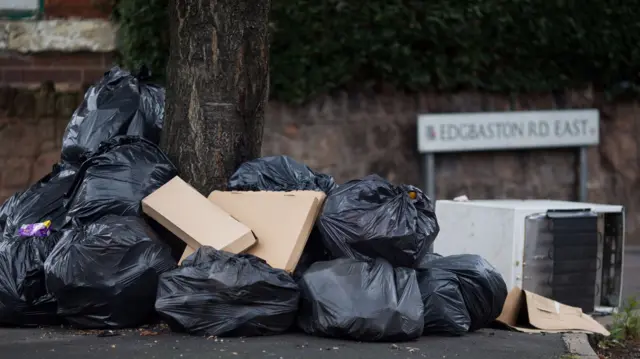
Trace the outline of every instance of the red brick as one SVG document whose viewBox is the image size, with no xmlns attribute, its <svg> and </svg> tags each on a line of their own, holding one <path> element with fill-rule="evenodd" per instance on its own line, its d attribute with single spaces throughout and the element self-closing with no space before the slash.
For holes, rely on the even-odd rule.
<svg viewBox="0 0 640 359">
<path fill-rule="evenodd" d="M 61 147 L 62 143 L 62 140 L 71 116 L 67 117 L 69 118 L 59 119 L 57 120 L 55 126 L 55 132 L 54 136 L 57 141 L 58 146 Z"/>
<path fill-rule="evenodd" d="M 57 8 L 47 9 L 45 14 L 47 19 L 72 18 L 76 17 L 86 19 L 105 19 L 109 18 L 110 14 L 94 9 L 90 9 L 82 7 L 76 8 Z"/>
<path fill-rule="evenodd" d="M 48 140 L 44 140 L 46 141 L 41 142 L 40 147 L 40 151 L 44 153 L 45 152 L 51 151 L 57 149 L 58 149 L 59 146 L 57 142 L 59 141 Z"/>
<path fill-rule="evenodd" d="M 37 123 L 27 123 L 24 121 L 10 121 L 6 123 L 4 127 L 0 127 L 0 158 L 14 156 L 28 157 L 33 158 L 39 153 L 40 145 L 42 141 L 42 136 Z M 5 170 L 0 167 L 0 174 Z"/>
<path fill-rule="evenodd" d="M 2 183 L 4 187 L 23 187 L 28 185 L 30 180 L 30 171 L 33 160 L 32 158 L 24 157 L 20 158 L 10 158 L 6 160 L 2 173 Z"/>
<path fill-rule="evenodd" d="M 12 83 L 21 82 L 22 80 L 22 72 L 23 68 L 19 68 L 15 69 L 3 69 L 2 72 L 3 82 L 8 83 Z"/>
<path fill-rule="evenodd" d="M 0 55 L 0 67 L 27 67 L 32 65 L 33 61 L 33 57 L 31 56 L 20 55 L 12 54 Z"/>
<path fill-rule="evenodd" d="M 110 68 L 116 63 L 115 54 L 113 53 L 103 53 L 103 67 L 106 69 Z"/>
<path fill-rule="evenodd" d="M 106 70 L 90 70 L 86 69 L 82 72 L 84 73 L 82 83 L 85 84 L 93 84 L 103 77 Z"/>
<path fill-rule="evenodd" d="M 25 68 L 21 69 L 15 68 L 17 69 L 3 69 L 3 79 L 5 83 L 41 83 L 45 81 L 51 81 L 55 83 L 82 83 L 82 70 L 78 69 L 72 70 L 73 69 L 35 68 Z"/>
<path fill-rule="evenodd" d="M 45 0 L 45 7 L 50 6 L 57 6 L 78 7 L 100 7 L 110 3 L 110 0 Z"/>
<path fill-rule="evenodd" d="M 44 12 L 47 17 L 71 17 L 94 18 L 106 18 L 110 15 L 112 8 L 110 0 L 95 0 L 91 1 L 87 0 L 45 0 Z"/>
<path fill-rule="evenodd" d="M 22 187 L 12 188 L 8 188 L 0 187 L 0 205 L 2 204 L 8 199 L 16 193 L 21 191 L 25 189 L 27 187 L 25 186 L 20 186 Z"/>
<path fill-rule="evenodd" d="M 60 149 L 56 148 L 48 152 L 41 154 L 33 164 L 30 181 L 28 182 L 33 183 L 39 180 L 51 172 L 52 166 L 60 160 Z"/>
<path fill-rule="evenodd" d="M 103 68 L 103 53 L 83 52 L 68 53 L 54 52 L 47 52 L 45 53 L 40 53 L 33 56 L 33 60 L 34 66 L 41 67 L 88 67 Z"/>
</svg>

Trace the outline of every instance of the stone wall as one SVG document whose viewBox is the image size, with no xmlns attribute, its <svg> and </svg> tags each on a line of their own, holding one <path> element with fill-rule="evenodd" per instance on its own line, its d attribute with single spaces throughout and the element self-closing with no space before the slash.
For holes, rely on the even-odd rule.
<svg viewBox="0 0 640 359">
<path fill-rule="evenodd" d="M 268 109 L 263 148 L 263 154 L 286 154 L 306 163 L 313 168 L 333 174 L 341 182 L 372 173 L 377 173 L 393 181 L 422 185 L 420 158 L 416 150 L 416 114 L 431 112 L 465 112 L 568 108 L 598 108 L 601 112 L 601 146 L 589 150 L 589 177 L 588 188 L 590 201 L 626 205 L 628 240 L 640 242 L 640 195 L 633 190 L 640 178 L 640 163 L 638 104 L 634 102 L 607 103 L 601 95 L 589 90 L 555 94 L 508 96 L 475 93 L 406 95 L 400 93 L 378 94 L 344 94 L 321 98 L 303 106 L 293 107 L 271 102 Z M 450 198 L 464 193 L 473 199 L 496 198 L 539 198 L 577 200 L 577 149 L 443 154 L 436 157 L 437 198 Z M 0 95 L 0 200 L 33 182 L 49 171 L 51 165 L 58 159 L 61 137 L 70 115 L 81 99 L 81 94 L 56 92 L 50 86 L 36 91 L 2 89 Z"/>
<path fill-rule="evenodd" d="M 0 20 L 0 82 L 2 86 L 36 88 L 43 82 L 48 81 L 54 82 L 57 88 L 78 89 L 84 84 L 90 84 L 98 80 L 113 63 L 116 40 L 114 25 L 104 19 L 75 19 L 27 20 L 16 21 L 10 20 Z M 52 0 L 47 3 L 47 12 L 52 8 L 91 15 L 89 8 L 84 8 L 81 3 L 88 0 Z"/>
<path fill-rule="evenodd" d="M 71 93 L 55 92 L 53 86 L 44 86 L 38 91 L 19 90 L 12 88 L 0 88 L 0 202 L 15 192 L 24 188 L 50 172 L 52 165 L 59 160 L 62 135 L 69 119 L 82 98 L 80 93 L 76 92 Z"/>
</svg>

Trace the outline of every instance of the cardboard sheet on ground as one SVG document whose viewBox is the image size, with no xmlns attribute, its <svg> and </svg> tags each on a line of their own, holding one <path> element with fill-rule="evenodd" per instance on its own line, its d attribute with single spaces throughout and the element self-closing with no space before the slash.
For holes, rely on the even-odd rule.
<svg viewBox="0 0 640 359">
<path fill-rule="evenodd" d="M 256 239 L 250 228 L 240 222 L 214 204 L 179 177 L 176 177 L 142 200 L 143 212 L 170 231 L 187 244 L 187 249 L 197 249 L 202 245 L 206 245 L 233 253 L 241 253 L 255 244 Z"/>
<path fill-rule="evenodd" d="M 247 192 L 233 191 L 227 192 L 215 191 L 210 194 L 209 199 L 215 204 L 249 227 L 257 237 L 258 243 L 245 252 L 261 258 L 273 267 L 293 272 L 298 262 L 320 210 L 326 196 L 324 193 L 316 191 L 270 192 Z"/>
<path fill-rule="evenodd" d="M 517 331 L 533 333 L 552 333 L 573 332 L 596 333 L 608 336 L 609 334 L 605 327 L 588 315 L 583 313 L 580 308 L 572 307 L 527 291 L 514 287 L 509 294 L 504 305 L 501 315 L 497 318 L 497 322 L 501 323 Z"/>
</svg>

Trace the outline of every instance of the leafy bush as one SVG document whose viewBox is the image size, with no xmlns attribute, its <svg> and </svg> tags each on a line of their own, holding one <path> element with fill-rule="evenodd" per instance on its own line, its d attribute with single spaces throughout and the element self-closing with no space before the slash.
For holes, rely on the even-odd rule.
<svg viewBox="0 0 640 359">
<path fill-rule="evenodd" d="M 640 339 L 640 315 L 637 310 L 640 309 L 640 303 L 636 298 L 631 298 L 626 301 L 621 311 L 615 314 L 614 313 L 613 322 L 610 329 L 611 339 L 618 341 L 635 341 Z"/>
<path fill-rule="evenodd" d="M 639 89 L 640 79 L 640 21 L 640 0 L 613 2 L 606 0 L 370 0 L 366 1 L 330 0 L 272 0 L 271 80 L 272 97 L 291 102 L 299 102 L 314 96 L 351 85 L 366 86 L 385 83 L 407 90 L 439 90 L 478 89 L 489 91 L 546 91 L 590 84 L 616 92 Z M 121 0 L 116 8 L 122 28 L 121 52 L 124 65 L 131 66 L 144 62 L 157 72 L 163 72 L 167 51 L 166 0 Z"/>
<path fill-rule="evenodd" d="M 112 18 L 119 26 L 117 47 L 119 53 L 118 62 L 124 67 L 133 70 L 139 69 L 142 65 L 146 65 L 151 71 L 152 77 L 159 82 L 165 81 L 165 69 L 168 58 L 169 45 L 168 22 L 168 0 L 116 0 Z"/>
<path fill-rule="evenodd" d="M 628 347 L 633 347 L 640 339 L 640 307 L 640 302 L 635 298 L 631 296 L 613 316 L 613 320 L 611 324 L 607 326 L 611 336 L 605 337 L 599 334 L 589 335 L 589 341 L 595 350 L 604 357 L 609 357 L 612 352 L 623 351 Z"/>
</svg>

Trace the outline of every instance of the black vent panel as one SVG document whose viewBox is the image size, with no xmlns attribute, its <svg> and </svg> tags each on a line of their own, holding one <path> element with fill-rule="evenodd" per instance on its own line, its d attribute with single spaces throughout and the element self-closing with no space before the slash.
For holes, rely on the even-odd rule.
<svg viewBox="0 0 640 359">
<path fill-rule="evenodd" d="M 549 220 L 549 230 L 553 237 L 553 268 L 552 287 L 553 299 L 564 304 L 580 308 L 586 313 L 592 313 L 595 308 L 596 284 L 596 277 L 598 269 L 598 229 L 597 224 L 598 218 L 597 214 L 588 209 L 583 210 L 550 210 L 546 213 Z"/>
</svg>

